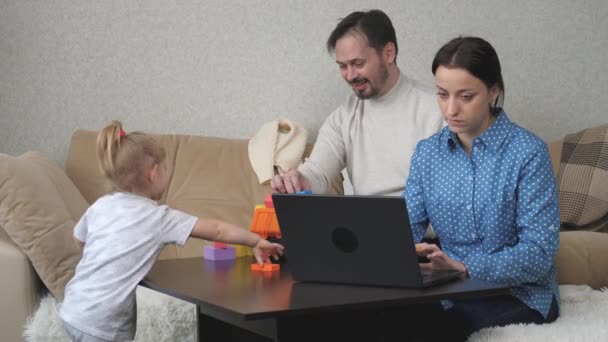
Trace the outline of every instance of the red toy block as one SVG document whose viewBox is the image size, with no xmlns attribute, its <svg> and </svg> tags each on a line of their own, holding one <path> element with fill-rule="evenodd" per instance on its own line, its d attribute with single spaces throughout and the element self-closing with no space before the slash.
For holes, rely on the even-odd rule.
<svg viewBox="0 0 608 342">
<path fill-rule="evenodd" d="M 229 246 L 225 243 L 221 242 L 214 242 L 213 245 L 215 248 L 224 248 L 224 249 L 228 247 Z"/>
<path fill-rule="evenodd" d="M 272 197 L 272 196 L 273 195 L 269 194 L 265 197 L 264 202 L 264 204 L 266 208 L 274 208 Z"/>
</svg>

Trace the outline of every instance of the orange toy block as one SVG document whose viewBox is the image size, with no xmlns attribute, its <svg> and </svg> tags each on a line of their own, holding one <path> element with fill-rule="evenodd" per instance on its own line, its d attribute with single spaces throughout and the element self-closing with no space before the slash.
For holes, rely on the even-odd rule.
<svg viewBox="0 0 608 342">
<path fill-rule="evenodd" d="M 280 269 L 280 265 L 276 264 L 266 263 L 264 265 L 260 265 L 257 263 L 255 263 L 251 265 L 252 272 L 253 271 L 270 272 L 277 271 Z"/>
<path fill-rule="evenodd" d="M 265 239 L 272 237 L 281 238 L 281 234 L 278 223 L 275 210 L 274 208 L 268 208 L 259 206 L 255 208 L 253 219 L 250 228 L 252 232 L 256 233 Z"/>
<path fill-rule="evenodd" d="M 271 195 L 267 195 L 265 201 L 265 206 L 259 205 L 255 207 L 252 221 L 250 227 L 250 231 L 255 233 L 267 240 L 269 237 L 281 239 L 281 234 L 274 206 L 272 204 L 272 199 Z M 251 269 L 255 271 L 270 272 L 280 270 L 280 265 L 268 263 L 261 266 L 257 263 L 251 264 Z"/>
</svg>

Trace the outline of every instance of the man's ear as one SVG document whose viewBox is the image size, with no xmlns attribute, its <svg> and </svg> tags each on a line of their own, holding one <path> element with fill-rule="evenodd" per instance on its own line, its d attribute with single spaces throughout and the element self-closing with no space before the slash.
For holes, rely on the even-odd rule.
<svg viewBox="0 0 608 342">
<path fill-rule="evenodd" d="M 386 63 L 394 63 L 396 59 L 396 48 L 393 42 L 389 42 L 383 47 L 382 52 L 382 56 L 383 58 Z"/>
</svg>

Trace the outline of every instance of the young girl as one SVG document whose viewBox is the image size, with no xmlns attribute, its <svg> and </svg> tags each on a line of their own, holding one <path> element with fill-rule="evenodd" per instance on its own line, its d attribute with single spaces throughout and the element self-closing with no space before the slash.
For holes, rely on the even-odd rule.
<svg viewBox="0 0 608 342">
<path fill-rule="evenodd" d="M 129 341 L 134 339 L 136 326 L 136 287 L 148 272 L 164 246 L 171 243 L 184 245 L 190 236 L 210 240 L 251 246 L 258 263 L 268 262 L 270 255 L 276 258 L 283 253 L 283 246 L 265 240 L 245 229 L 218 220 L 198 218 L 177 210 L 156 203 L 167 189 L 170 178 L 165 165 L 165 151 L 153 138 L 141 133 L 125 133 L 120 122 L 114 121 L 99 133 L 97 140 L 97 154 L 102 173 L 115 187 L 116 191 L 99 198 L 85 213 L 74 229 L 75 240 L 84 247 L 82 258 L 76 268 L 75 277 L 66 285 L 65 298 L 60 311 L 67 332 L 74 341 Z"/>
<path fill-rule="evenodd" d="M 420 266 L 428 270 L 449 269 L 462 270 L 469 277 L 511 286 L 511 296 L 456 301 L 442 306 L 447 309 L 441 312 L 442 319 L 433 320 L 441 329 L 428 329 L 427 333 L 440 331 L 452 341 L 465 340 L 469 334 L 484 327 L 499 326 L 516 323 L 545 323 L 554 321 L 559 313 L 559 297 L 554 260 L 559 242 L 559 210 L 555 183 L 548 151 L 544 142 L 535 135 L 511 122 L 500 106 L 505 95 L 499 60 L 493 47 L 482 38 L 462 37 L 451 40 L 437 52 L 431 68 L 435 76 L 438 104 L 448 126 L 433 136 L 420 142 L 414 153 L 404 194 L 416 242 L 420 241 L 427 224 L 431 223 L 440 240 L 441 248 L 434 244 L 421 243 L 416 246 L 420 254 L 431 261 Z"/>
</svg>

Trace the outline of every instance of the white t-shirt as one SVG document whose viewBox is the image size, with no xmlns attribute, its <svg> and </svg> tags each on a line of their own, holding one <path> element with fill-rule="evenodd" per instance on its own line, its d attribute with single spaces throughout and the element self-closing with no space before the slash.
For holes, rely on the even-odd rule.
<svg viewBox="0 0 608 342">
<path fill-rule="evenodd" d="M 363 100 L 352 94 L 347 101 L 330 115 L 320 129 L 314 148 L 309 158 L 299 167 L 299 171 L 310 181 L 313 193 L 325 193 L 330 182 L 336 178 L 345 167 L 352 185 L 354 194 L 369 195 L 391 195 L 400 196 L 404 189 L 409 171 L 411 157 L 418 141 L 428 137 L 441 129 L 444 124 L 433 90 L 401 74 L 395 87 L 381 97 Z"/>
<path fill-rule="evenodd" d="M 82 258 L 76 268 L 75 275 L 66 286 L 65 297 L 60 309 L 60 317 L 69 324 L 85 333 L 104 339 L 115 341 L 133 340 L 136 327 L 136 287 L 149 271 L 163 247 L 167 244 L 184 245 L 197 221 L 196 217 L 157 203 L 150 199 L 130 193 L 116 192 L 99 198 L 85 213 L 74 229 L 74 236 L 85 243 Z"/>
</svg>

